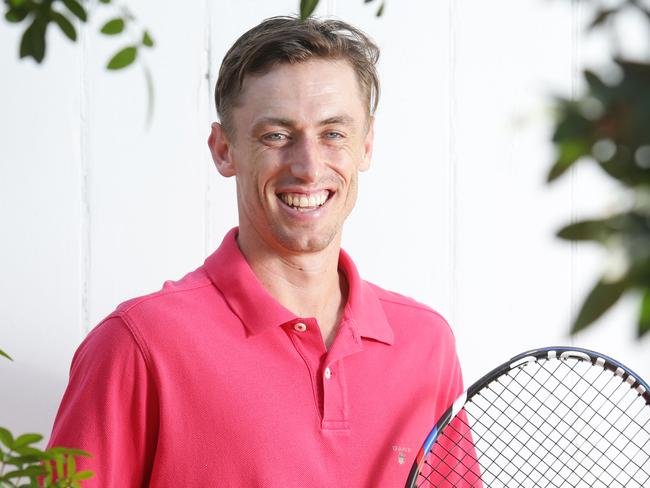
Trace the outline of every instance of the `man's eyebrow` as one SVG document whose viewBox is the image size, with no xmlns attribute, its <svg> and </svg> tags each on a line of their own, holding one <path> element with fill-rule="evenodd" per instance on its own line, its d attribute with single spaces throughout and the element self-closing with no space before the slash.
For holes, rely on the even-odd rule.
<svg viewBox="0 0 650 488">
<path fill-rule="evenodd" d="M 272 125 L 292 128 L 296 126 L 296 123 L 290 119 L 279 117 L 263 117 L 255 122 L 254 127 L 257 128 L 267 125 Z M 329 117 L 319 122 L 319 125 L 322 126 L 334 124 L 351 125 L 355 122 L 352 116 L 346 115 L 338 115 Z"/>
<path fill-rule="evenodd" d="M 320 126 L 321 125 L 340 124 L 347 125 L 353 124 L 354 120 L 352 116 L 346 115 L 338 115 L 336 116 L 330 117 L 320 122 Z"/>
<path fill-rule="evenodd" d="M 274 125 L 286 127 L 292 127 L 295 125 L 294 122 L 289 119 L 278 117 L 263 117 L 255 122 L 254 127 L 257 128 L 266 125 Z"/>
</svg>

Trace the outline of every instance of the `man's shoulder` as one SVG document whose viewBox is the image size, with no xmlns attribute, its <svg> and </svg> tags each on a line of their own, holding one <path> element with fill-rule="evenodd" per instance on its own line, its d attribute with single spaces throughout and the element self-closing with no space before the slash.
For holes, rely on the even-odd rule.
<svg viewBox="0 0 650 488">
<path fill-rule="evenodd" d="M 125 301 L 118 305 L 113 314 L 126 315 L 131 315 L 158 309 L 164 310 L 170 307 L 175 307 L 182 306 L 184 301 L 190 300 L 204 292 L 214 288 L 211 281 L 201 266 L 177 280 L 169 280 L 165 281 L 160 289 L 154 292 L 132 298 Z"/>
<path fill-rule="evenodd" d="M 438 312 L 429 306 L 409 297 L 396 292 L 387 290 L 373 283 L 365 282 L 374 292 L 387 314 L 392 315 L 397 315 L 409 319 L 414 319 L 430 323 L 434 323 L 449 329 L 448 321 Z"/>
</svg>

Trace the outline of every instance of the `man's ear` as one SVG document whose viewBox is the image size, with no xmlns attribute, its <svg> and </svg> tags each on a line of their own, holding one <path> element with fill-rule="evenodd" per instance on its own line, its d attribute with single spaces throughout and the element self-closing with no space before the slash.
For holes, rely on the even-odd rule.
<svg viewBox="0 0 650 488">
<path fill-rule="evenodd" d="M 231 144 L 227 134 L 223 127 L 220 123 L 214 122 L 211 126 L 211 132 L 208 139 L 208 145 L 214 162 L 217 169 L 222 176 L 229 177 L 234 176 L 236 173 L 232 160 L 231 151 Z"/>
<path fill-rule="evenodd" d="M 363 158 L 361 163 L 359 167 L 359 171 L 364 171 L 368 170 L 370 166 L 373 148 L 374 140 L 374 117 L 371 116 L 368 121 L 368 128 L 367 133 L 365 136 L 363 148 Z"/>
</svg>

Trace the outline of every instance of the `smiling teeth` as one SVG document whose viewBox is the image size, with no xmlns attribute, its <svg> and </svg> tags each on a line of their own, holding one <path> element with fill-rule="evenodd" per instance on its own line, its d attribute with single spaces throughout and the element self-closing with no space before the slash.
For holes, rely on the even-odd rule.
<svg viewBox="0 0 650 488">
<path fill-rule="evenodd" d="M 298 208 L 311 208 L 318 207 L 324 204 L 329 194 L 329 191 L 321 191 L 321 192 L 309 194 L 310 195 L 293 193 L 281 193 L 280 196 L 281 200 L 287 205 Z"/>
</svg>

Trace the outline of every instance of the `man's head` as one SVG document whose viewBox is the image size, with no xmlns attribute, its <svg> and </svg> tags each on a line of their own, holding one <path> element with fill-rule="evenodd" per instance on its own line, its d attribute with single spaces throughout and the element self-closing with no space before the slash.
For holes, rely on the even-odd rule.
<svg viewBox="0 0 650 488">
<path fill-rule="evenodd" d="M 304 24 L 295 18 L 273 18 L 264 22 L 242 36 L 225 57 L 217 85 L 216 101 L 222 123 L 213 123 L 208 143 L 217 168 L 224 177 L 236 176 L 239 219 L 239 244 L 245 254 L 265 250 L 280 255 L 314 253 L 328 249 L 338 251 L 342 226 L 356 202 L 358 172 L 369 168 L 373 142 L 373 116 L 379 88 L 375 68 L 378 52 L 376 46 L 361 32 L 339 21 L 325 20 L 309 20 Z"/>
<path fill-rule="evenodd" d="M 248 31 L 237 40 L 224 57 L 220 70 L 215 91 L 215 103 L 223 128 L 232 133 L 232 110 L 237 104 L 246 76 L 264 74 L 279 63 L 299 63 L 314 59 L 343 60 L 350 64 L 356 74 L 368 111 L 368 117 L 373 115 L 377 107 L 380 89 L 376 66 L 379 55 L 379 49 L 364 33 L 352 26 L 339 20 L 309 18 L 303 21 L 296 17 L 274 17 L 266 20 Z"/>
</svg>

